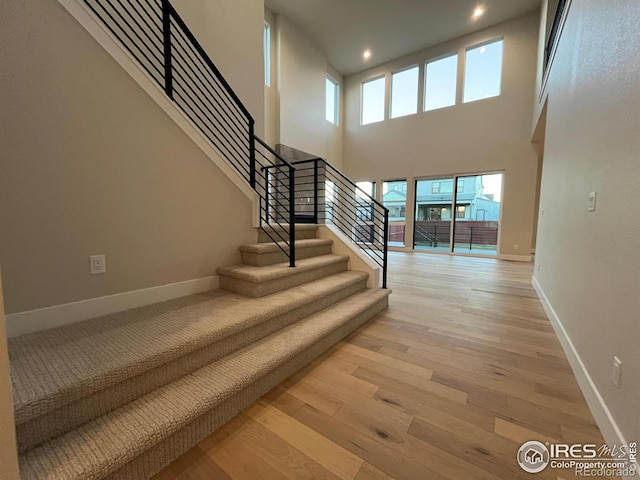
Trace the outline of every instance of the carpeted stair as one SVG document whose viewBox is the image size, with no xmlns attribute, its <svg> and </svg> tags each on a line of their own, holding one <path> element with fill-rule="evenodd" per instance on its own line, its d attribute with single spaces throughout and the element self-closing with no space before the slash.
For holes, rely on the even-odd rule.
<svg viewBox="0 0 640 480">
<path fill-rule="evenodd" d="M 221 290 L 191 296 L 11 339 L 9 344 L 22 479 L 147 479 L 247 406 L 387 306 L 388 290 L 366 289 L 367 274 L 347 270 L 348 257 L 330 254 L 331 241 L 315 239 L 316 226 L 304 225 L 299 231 L 297 268 L 282 263 L 281 250 L 272 243 L 241 246 L 245 264 L 220 268 Z"/>
</svg>

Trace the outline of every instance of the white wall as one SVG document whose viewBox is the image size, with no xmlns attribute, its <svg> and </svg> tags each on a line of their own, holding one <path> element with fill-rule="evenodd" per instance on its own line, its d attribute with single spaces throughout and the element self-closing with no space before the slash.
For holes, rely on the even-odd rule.
<svg viewBox="0 0 640 480">
<path fill-rule="evenodd" d="M 341 120 L 337 126 L 325 120 L 325 94 L 327 73 L 340 84 L 340 93 L 342 98 L 342 75 L 327 63 L 326 55 L 311 39 L 286 17 L 265 10 L 265 19 L 272 25 L 272 78 L 271 87 L 265 89 L 266 132 L 276 142 L 324 158 L 339 168 L 342 164 L 343 130 Z M 339 111 L 342 115 L 342 100 Z"/>
<path fill-rule="evenodd" d="M 499 25 L 414 54 L 345 78 L 345 97 L 344 168 L 347 174 L 357 181 L 408 178 L 504 170 L 504 189 L 500 253 L 504 255 L 518 255 L 526 259 L 530 253 L 534 218 L 537 157 L 530 143 L 532 109 L 535 86 L 536 58 L 539 14 L 535 12 Z M 502 92 L 500 96 L 466 104 L 460 103 L 463 73 L 461 64 L 458 73 L 458 104 L 452 107 L 384 121 L 364 126 L 360 125 L 360 93 L 362 81 L 386 74 L 388 88 L 391 72 L 415 64 L 423 65 L 426 60 L 456 52 L 463 57 L 465 47 L 498 37 L 504 37 Z M 407 217 L 414 209 L 408 204 Z M 414 189 L 410 183 L 409 193 Z"/>
<path fill-rule="evenodd" d="M 264 20 L 262 0 L 218 0 L 214 2 L 207 0 L 172 0 L 172 3 L 189 28 L 207 52 L 240 99 L 245 105 L 256 122 L 256 134 L 262 137 L 264 130 L 263 73 L 262 37 Z"/>
<path fill-rule="evenodd" d="M 640 252 L 638 246 L 640 235 L 640 133 L 640 90 L 638 82 L 640 75 L 640 6 L 636 0 L 616 0 L 614 9 L 608 0 L 573 0 L 543 98 L 548 100 L 536 259 L 535 277 L 567 333 L 597 390 L 627 441 L 639 441 L 640 433 Z M 623 361 L 622 388 L 615 388 L 611 380 L 612 361 L 615 354 Z M 597 191 L 597 207 L 595 212 L 587 212 L 587 194 Z M 611 430 L 611 426 L 601 422 L 602 430 Z"/>
<path fill-rule="evenodd" d="M 19 478 L 13 406 L 13 400 L 10 375 L 6 333 L 5 328 L 1 277 L 0 279 L 0 433 L 0 464 L 2 471 L 2 478 L 8 480 L 18 480 Z"/>
<path fill-rule="evenodd" d="M 239 260 L 238 245 L 255 240 L 250 202 L 131 78 L 56 1 L 0 2 L 2 57 L 0 132 L 3 159 L 0 163 L 0 261 L 3 267 L 6 313 L 13 313 L 214 275 L 216 267 Z M 255 2 L 217 1 L 225 15 L 214 16 L 208 9 L 203 12 L 212 23 L 194 28 L 197 36 L 200 27 L 213 31 L 220 27 L 228 35 L 220 52 L 223 73 L 261 119 L 263 105 L 261 81 L 262 5 Z M 107 274 L 89 276 L 89 256 L 93 254 L 106 254 Z M 244 15 L 257 24 L 258 33 L 245 39 Z"/>
</svg>

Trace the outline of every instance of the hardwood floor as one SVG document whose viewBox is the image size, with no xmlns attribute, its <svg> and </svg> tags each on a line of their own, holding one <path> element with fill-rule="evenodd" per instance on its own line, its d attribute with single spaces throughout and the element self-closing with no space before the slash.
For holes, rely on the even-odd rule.
<svg viewBox="0 0 640 480">
<path fill-rule="evenodd" d="M 564 354 L 531 285 L 532 265 L 488 259 L 418 254 L 390 253 L 390 286 L 393 290 L 389 308 L 299 373 L 292 376 L 153 478 L 157 480 L 194 479 L 428 479 L 526 479 L 574 478 L 573 472 L 548 469 L 535 475 L 524 473 L 515 461 L 518 448 L 527 440 L 570 443 L 580 442 L 603 443 L 602 437 L 584 400 Z"/>
</svg>

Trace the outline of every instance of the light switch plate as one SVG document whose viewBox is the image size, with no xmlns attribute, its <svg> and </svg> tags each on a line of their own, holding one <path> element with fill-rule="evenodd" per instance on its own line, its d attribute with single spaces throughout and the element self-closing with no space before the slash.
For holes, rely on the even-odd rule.
<svg viewBox="0 0 640 480">
<path fill-rule="evenodd" d="M 588 211 L 592 212 L 596 210 L 596 192 L 592 192 L 588 194 Z"/>
</svg>

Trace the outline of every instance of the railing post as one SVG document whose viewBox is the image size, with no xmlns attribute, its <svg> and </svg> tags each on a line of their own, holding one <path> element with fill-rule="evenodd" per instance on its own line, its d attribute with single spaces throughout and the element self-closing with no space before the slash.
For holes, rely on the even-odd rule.
<svg viewBox="0 0 640 480">
<path fill-rule="evenodd" d="M 289 252 L 290 256 L 290 267 L 295 267 L 295 194 L 295 170 L 293 166 L 289 166 L 289 236 L 290 248 Z"/>
<path fill-rule="evenodd" d="M 256 151 L 254 127 L 255 121 L 251 118 L 249 122 L 249 137 L 250 159 L 250 185 L 252 189 L 256 190 Z"/>
<path fill-rule="evenodd" d="M 389 222 L 389 212 L 385 208 L 384 213 L 384 233 L 383 256 L 383 273 L 382 288 L 387 288 L 387 280 L 388 258 L 388 244 Z"/>
<path fill-rule="evenodd" d="M 319 214 L 318 212 L 319 208 L 319 199 L 318 176 L 318 164 L 319 160 L 315 158 L 314 163 L 314 174 L 313 178 L 314 186 L 314 224 L 318 224 L 318 220 Z"/>
<path fill-rule="evenodd" d="M 162 14 L 163 36 L 164 58 L 164 68 L 165 90 L 166 93 L 169 98 L 173 99 L 173 89 L 172 68 L 171 45 L 171 6 L 168 0 L 162 0 Z"/>
</svg>

